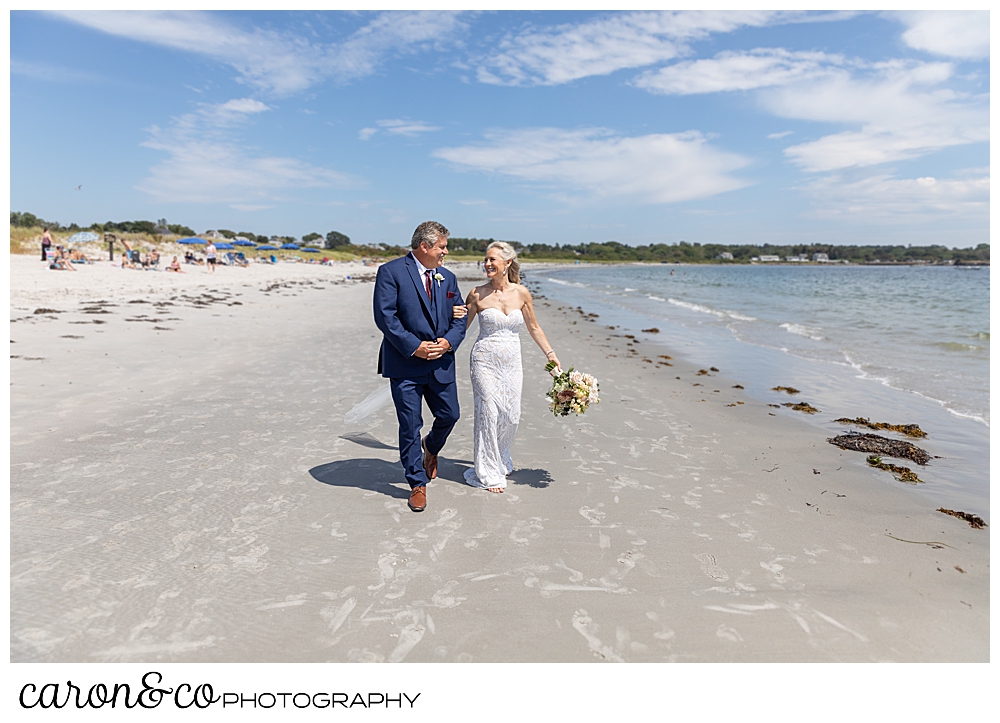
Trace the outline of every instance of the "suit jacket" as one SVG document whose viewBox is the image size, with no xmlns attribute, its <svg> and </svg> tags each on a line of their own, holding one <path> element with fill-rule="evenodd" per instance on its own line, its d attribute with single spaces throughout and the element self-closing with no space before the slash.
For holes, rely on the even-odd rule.
<svg viewBox="0 0 1000 723">
<path fill-rule="evenodd" d="M 455 274 L 441 266 L 433 272 L 444 277 L 440 282 L 432 278 L 432 299 L 428 299 L 424 281 L 411 254 L 383 264 L 377 271 L 373 301 L 374 321 L 383 334 L 378 363 L 378 372 L 385 378 L 419 378 L 432 373 L 438 382 L 446 383 L 455 381 L 455 362 L 454 351 L 464 339 L 467 323 L 466 319 L 452 319 L 453 307 L 464 303 Z M 435 360 L 426 360 L 413 355 L 422 341 L 432 341 L 442 337 L 449 341 L 452 350 Z"/>
</svg>

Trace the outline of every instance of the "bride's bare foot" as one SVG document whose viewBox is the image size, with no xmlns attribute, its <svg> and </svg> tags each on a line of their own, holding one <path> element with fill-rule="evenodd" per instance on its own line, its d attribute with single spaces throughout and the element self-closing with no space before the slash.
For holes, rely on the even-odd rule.
<svg viewBox="0 0 1000 723">
<path fill-rule="evenodd" d="M 504 492 L 504 488 L 502 487 L 487 487 L 486 490 L 492 493 L 502 493 Z"/>
</svg>

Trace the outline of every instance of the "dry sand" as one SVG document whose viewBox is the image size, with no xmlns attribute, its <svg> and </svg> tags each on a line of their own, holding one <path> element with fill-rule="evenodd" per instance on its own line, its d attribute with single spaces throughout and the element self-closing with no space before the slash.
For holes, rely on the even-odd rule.
<svg viewBox="0 0 1000 723">
<path fill-rule="evenodd" d="M 48 271 L 33 257 L 11 257 L 11 658 L 12 662 L 425 661 L 985 661 L 989 659 L 989 530 L 974 530 L 864 463 L 862 455 L 833 448 L 816 428 L 743 395 L 738 368 L 698 376 L 712 359 L 664 366 L 642 361 L 647 351 L 553 300 L 538 300 L 538 316 L 563 363 L 592 372 L 601 380 L 603 402 L 581 418 L 554 419 L 547 411 L 542 355 L 524 334 L 524 401 L 511 486 L 499 496 L 460 483 L 473 454 L 468 355 L 478 326 L 458 351 L 460 401 L 465 415 L 445 448 L 426 513 L 411 513 L 396 450 L 394 412 L 386 407 L 363 425 L 345 425 L 343 414 L 383 382 L 374 373 L 380 336 L 371 320 L 371 268 L 285 264 L 179 275 L 91 266 L 74 273 Z M 462 274 L 464 291 L 476 277 L 473 267 Z"/>
</svg>

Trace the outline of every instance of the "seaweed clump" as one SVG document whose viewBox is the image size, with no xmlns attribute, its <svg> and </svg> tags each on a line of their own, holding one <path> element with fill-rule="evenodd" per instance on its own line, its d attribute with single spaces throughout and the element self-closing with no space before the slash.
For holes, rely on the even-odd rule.
<svg viewBox="0 0 1000 723">
<path fill-rule="evenodd" d="M 871 429 L 892 431 L 901 433 L 912 438 L 926 438 L 927 434 L 916 424 L 893 424 L 878 422 L 871 422 L 868 418 L 859 417 L 855 419 L 845 418 L 841 418 L 834 420 L 835 422 L 859 426 L 863 426 Z"/>
<path fill-rule="evenodd" d="M 654 334 L 661 333 L 659 329 L 655 327 L 650 327 L 652 328 L 644 329 L 641 331 L 644 333 L 649 333 Z"/>
<path fill-rule="evenodd" d="M 877 455 L 884 455 L 903 459 L 907 459 L 924 466 L 932 458 L 926 451 L 908 442 L 890 439 L 873 434 L 863 433 L 849 433 L 831 438 L 828 438 L 828 442 L 843 449 L 864 452 Z"/>
<path fill-rule="evenodd" d="M 898 476 L 898 479 L 903 482 L 914 484 L 923 482 L 913 471 L 906 467 L 903 467 L 883 462 L 879 456 L 875 455 L 871 455 L 867 457 L 867 462 L 869 466 L 888 471 Z"/>
<path fill-rule="evenodd" d="M 809 414 L 815 414 L 820 410 L 805 402 L 799 403 L 784 403 L 782 406 L 788 407 L 794 410 Z"/>
<path fill-rule="evenodd" d="M 938 508 L 937 511 L 956 517 L 965 521 L 974 529 L 981 529 L 988 526 L 983 519 L 975 515 L 969 513 L 942 508 Z"/>
<path fill-rule="evenodd" d="M 790 395 L 792 395 L 800 393 L 800 390 L 794 388 L 794 387 L 777 386 L 771 389 L 774 391 L 780 392 L 783 391 Z"/>
</svg>

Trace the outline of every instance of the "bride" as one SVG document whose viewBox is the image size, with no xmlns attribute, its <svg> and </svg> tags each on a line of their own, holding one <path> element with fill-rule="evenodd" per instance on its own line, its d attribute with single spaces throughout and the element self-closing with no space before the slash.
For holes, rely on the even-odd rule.
<svg viewBox="0 0 1000 723">
<path fill-rule="evenodd" d="M 513 471 L 510 450 L 520 417 L 522 378 L 519 332 L 523 323 L 549 361 L 555 362 L 559 370 L 559 361 L 547 340 L 535 316 L 530 292 L 519 283 L 519 265 L 516 252 L 510 244 L 498 240 L 487 247 L 484 268 L 490 282 L 471 290 L 466 301 L 466 307 L 456 306 L 454 315 L 459 318 L 468 314 L 467 329 L 477 315 L 480 323 L 479 336 L 471 351 L 471 377 L 474 399 L 474 467 L 465 471 L 466 484 L 498 493 L 504 492 L 507 475 Z"/>
</svg>

